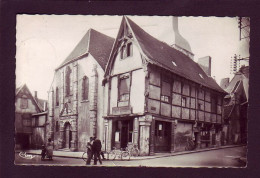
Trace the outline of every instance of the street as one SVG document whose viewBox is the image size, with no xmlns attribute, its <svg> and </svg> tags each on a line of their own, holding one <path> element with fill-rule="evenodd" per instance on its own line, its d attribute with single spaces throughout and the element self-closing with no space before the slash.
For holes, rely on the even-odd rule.
<svg viewBox="0 0 260 178">
<path fill-rule="evenodd" d="M 243 147 L 238 147 L 222 149 L 202 152 L 175 156 L 156 158 L 152 159 L 140 160 L 120 161 L 104 160 L 102 166 L 132 166 L 163 167 L 245 167 L 246 163 L 240 159 L 240 157 L 245 158 L 247 150 L 245 146 Z M 17 152 L 15 155 L 15 164 L 20 165 L 20 164 L 29 165 L 35 164 L 40 165 L 56 165 L 79 166 L 84 166 L 85 162 L 81 159 L 76 158 L 72 158 L 54 157 L 53 161 L 49 160 L 42 161 L 40 155 L 32 155 L 35 157 L 25 159 L 25 158 L 20 157 Z"/>
</svg>

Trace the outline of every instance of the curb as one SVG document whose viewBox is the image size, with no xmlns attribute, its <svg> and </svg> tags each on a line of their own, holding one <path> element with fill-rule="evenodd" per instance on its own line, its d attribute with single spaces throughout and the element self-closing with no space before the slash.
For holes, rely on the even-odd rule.
<svg viewBox="0 0 260 178">
<path fill-rule="evenodd" d="M 155 159 L 158 158 L 167 157 L 183 155 L 188 154 L 197 153 L 216 150 L 230 148 L 232 148 L 245 146 L 247 145 L 229 145 L 231 146 L 216 147 L 204 149 L 191 151 L 177 152 L 165 155 L 151 156 L 152 157 L 137 158 L 131 159 L 128 161 L 141 160 Z M 71 156 L 59 155 L 55 155 L 54 153 L 53 157 L 61 157 L 66 158 L 83 159 L 80 157 Z M 31 153 L 30 151 L 26 152 L 32 155 L 42 155 L 39 153 Z M 15 153 L 19 153 L 21 151 L 15 151 Z M 113 161 L 121 161 L 120 159 L 116 160 L 116 159 Z M 101 161 L 108 161 L 108 159 L 104 160 Z"/>
</svg>

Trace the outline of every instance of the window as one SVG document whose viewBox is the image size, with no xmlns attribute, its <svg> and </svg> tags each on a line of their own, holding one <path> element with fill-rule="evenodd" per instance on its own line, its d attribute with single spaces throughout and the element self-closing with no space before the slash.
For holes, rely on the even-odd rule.
<svg viewBox="0 0 260 178">
<path fill-rule="evenodd" d="M 84 76 L 82 82 L 82 100 L 87 100 L 88 99 L 88 95 L 89 85 L 88 77 Z"/>
<path fill-rule="evenodd" d="M 161 97 L 161 101 L 163 101 L 169 103 L 170 99 L 171 92 L 170 83 L 163 81 L 162 82 L 162 88 Z"/>
<path fill-rule="evenodd" d="M 122 46 L 121 49 L 121 59 L 124 59 L 130 56 L 132 56 L 133 52 L 132 47 L 133 49 L 131 41 L 130 43 L 128 43 Z"/>
<path fill-rule="evenodd" d="M 28 99 L 26 95 L 23 95 L 21 99 L 21 101 L 20 108 L 23 109 L 27 109 L 28 107 Z"/>
<path fill-rule="evenodd" d="M 130 79 L 129 74 L 125 75 L 120 76 L 119 85 L 119 101 L 129 101 L 130 87 Z"/>
<path fill-rule="evenodd" d="M 35 126 L 34 124 L 35 127 L 39 126 L 39 117 L 37 115 L 35 118 L 35 124 L 34 122 Z"/>
<path fill-rule="evenodd" d="M 178 66 L 177 65 L 173 60 L 172 63 L 174 66 Z"/>
<path fill-rule="evenodd" d="M 72 86 L 71 83 L 71 71 L 70 67 L 68 67 L 66 68 L 65 83 L 65 92 L 66 96 L 69 96 L 71 91 Z"/>
<path fill-rule="evenodd" d="M 185 107 L 187 106 L 187 101 L 186 97 L 182 97 L 182 106 Z"/>
<path fill-rule="evenodd" d="M 217 113 L 217 97 L 214 95 L 212 95 L 211 100 L 211 112 L 213 113 Z"/>
<path fill-rule="evenodd" d="M 202 103 L 198 103 L 198 110 L 203 110 L 203 106 Z"/>
<path fill-rule="evenodd" d="M 59 130 L 59 121 L 56 121 L 56 132 L 60 131 Z"/>
<path fill-rule="evenodd" d="M 56 106 L 59 106 L 59 90 L 57 86 L 56 89 Z"/>
</svg>

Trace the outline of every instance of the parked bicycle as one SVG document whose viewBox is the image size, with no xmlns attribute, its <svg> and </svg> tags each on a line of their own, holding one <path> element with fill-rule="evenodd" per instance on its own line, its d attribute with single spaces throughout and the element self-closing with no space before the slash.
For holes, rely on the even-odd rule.
<svg viewBox="0 0 260 178">
<path fill-rule="evenodd" d="M 137 145 L 135 144 L 128 144 L 126 148 L 126 152 L 127 150 L 130 154 L 130 156 L 135 156 L 133 157 L 139 156 L 140 151 L 139 150 Z"/>
<path fill-rule="evenodd" d="M 114 146 L 113 150 L 110 151 L 108 155 L 108 159 L 115 160 L 117 158 L 123 160 L 128 160 L 129 162 L 130 158 L 130 153 L 129 151 L 125 151 L 122 149 L 116 149 Z"/>
<path fill-rule="evenodd" d="M 193 140 L 191 139 L 193 138 L 188 137 L 187 140 L 185 150 L 188 151 L 194 150 L 196 147 L 196 146 Z"/>
</svg>

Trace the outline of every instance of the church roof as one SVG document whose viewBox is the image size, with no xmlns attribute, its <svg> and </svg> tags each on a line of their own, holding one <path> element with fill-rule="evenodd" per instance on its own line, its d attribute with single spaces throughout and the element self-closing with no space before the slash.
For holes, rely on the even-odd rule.
<svg viewBox="0 0 260 178">
<path fill-rule="evenodd" d="M 73 61 L 81 58 L 89 53 L 93 56 L 102 68 L 105 69 L 106 64 L 108 60 L 114 41 L 114 38 L 110 37 L 99 32 L 93 29 L 89 29 L 88 32 L 87 32 L 76 46 L 69 55 L 61 64 L 57 69 L 58 69 L 69 63 Z"/>
<path fill-rule="evenodd" d="M 184 54 L 165 43 L 160 41 L 152 36 L 146 32 L 130 19 L 128 17 L 124 17 L 128 23 L 131 29 L 143 52 L 148 58 L 147 61 L 153 64 L 164 68 L 172 72 L 189 80 L 191 80 L 206 87 L 210 88 L 223 93 L 226 93 L 216 82 L 213 78 L 209 77 L 201 68 L 197 63 Z"/>
</svg>

